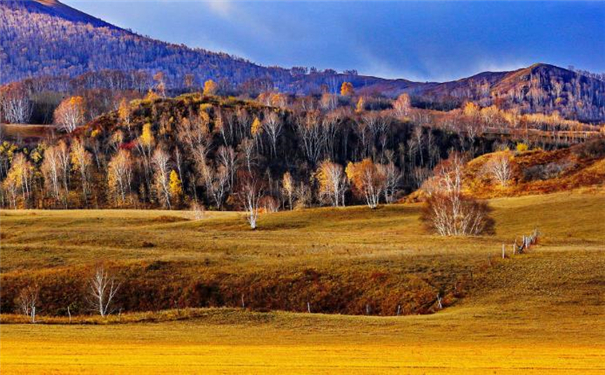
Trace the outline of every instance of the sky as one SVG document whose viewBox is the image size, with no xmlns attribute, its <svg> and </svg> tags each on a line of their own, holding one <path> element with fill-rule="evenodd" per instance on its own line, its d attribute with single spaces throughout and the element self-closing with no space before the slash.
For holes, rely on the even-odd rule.
<svg viewBox="0 0 605 375">
<path fill-rule="evenodd" d="M 571 66 L 595 72 L 605 72 L 605 1 L 366 1 L 222 0 L 62 0 L 67 4 L 116 25 L 160 40 L 234 54 L 262 65 L 287 67 L 302 66 L 341 70 L 356 69 L 359 73 L 390 78 L 403 78 L 419 81 L 447 81 L 472 75 L 484 71 L 512 70 L 540 62 L 565 67 Z"/>
</svg>

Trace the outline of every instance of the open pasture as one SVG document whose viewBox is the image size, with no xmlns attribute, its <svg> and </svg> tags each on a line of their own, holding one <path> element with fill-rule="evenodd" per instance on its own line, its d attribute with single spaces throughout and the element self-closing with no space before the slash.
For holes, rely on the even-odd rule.
<svg viewBox="0 0 605 375">
<path fill-rule="evenodd" d="M 601 194 L 564 193 L 490 200 L 496 225 L 494 235 L 462 239 L 442 239 L 427 232 L 419 221 L 420 205 L 397 205 L 373 211 L 358 206 L 341 210 L 319 209 L 264 215 L 258 231 L 249 231 L 237 213 L 211 213 L 202 221 L 178 220 L 191 217 L 189 212 L 101 211 L 2 211 L 2 275 L 5 279 L 24 272 L 25 267 L 35 274 L 88 267 L 104 255 L 118 264 L 135 264 L 162 260 L 188 273 L 210 260 L 206 266 L 214 272 L 253 272 L 260 275 L 306 267 L 337 272 L 361 268 L 422 274 L 432 267 L 432 276 L 448 281 L 447 270 L 472 270 L 477 274 L 467 295 L 435 314 L 388 317 L 281 312 L 257 312 L 230 307 L 186 308 L 192 317 L 179 321 L 177 312 L 152 313 L 137 323 L 137 312 L 106 320 L 92 318 L 87 325 L 67 324 L 66 318 L 46 318 L 48 324 L 0 324 L 2 373 L 69 374 L 195 373 L 204 374 L 597 374 L 605 371 L 605 230 L 605 197 Z M 498 260 L 501 242 L 509 243 L 517 236 L 529 232 L 537 225 L 542 233 L 541 242 L 526 255 Z M 4 321 L 18 321 L 17 317 L 3 316 Z M 143 241 L 154 243 L 154 248 L 143 247 Z"/>
</svg>

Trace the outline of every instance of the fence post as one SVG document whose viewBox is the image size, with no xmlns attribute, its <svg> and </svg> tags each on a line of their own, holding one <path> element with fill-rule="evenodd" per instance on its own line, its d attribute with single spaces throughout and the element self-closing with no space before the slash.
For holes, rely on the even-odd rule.
<svg viewBox="0 0 605 375">
<path fill-rule="evenodd" d="M 307 309 L 308 313 L 311 313 L 311 309 L 310 304 L 311 303 L 307 302 Z"/>
<path fill-rule="evenodd" d="M 505 259 L 505 244 L 502 244 L 502 259 Z"/>
</svg>

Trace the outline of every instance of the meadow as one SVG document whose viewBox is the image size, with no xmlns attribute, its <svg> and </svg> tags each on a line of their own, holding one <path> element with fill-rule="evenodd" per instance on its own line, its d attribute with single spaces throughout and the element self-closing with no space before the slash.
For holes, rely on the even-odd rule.
<svg viewBox="0 0 605 375">
<path fill-rule="evenodd" d="M 441 238 L 430 233 L 419 220 L 421 207 L 417 204 L 395 205 L 372 210 L 360 206 L 341 209 L 315 209 L 262 215 L 257 232 L 248 230 L 240 213 L 209 213 L 203 220 L 192 220 L 191 212 L 155 211 L 3 211 L 0 216 L 2 227 L 2 285 L 11 287 L 27 277 L 46 281 L 57 275 L 83 274 L 101 260 L 109 261 L 121 276 L 138 274 L 131 269 L 165 269 L 159 274 L 167 284 L 183 280 L 166 278 L 168 272 L 194 279 L 216 277 L 226 285 L 248 291 L 246 298 L 266 299 L 272 290 L 277 296 L 284 292 L 273 287 L 256 294 L 237 283 L 264 279 L 288 283 L 292 297 L 269 302 L 249 300 L 244 310 L 228 297 L 197 306 L 179 306 L 165 311 L 134 311 L 103 319 L 81 314 L 70 325 L 66 317 L 43 308 L 37 324 L 25 324 L 23 319 L 3 309 L 1 331 L 1 373 L 74 374 L 190 373 L 213 374 L 592 374 L 605 372 L 605 230 L 605 195 L 595 191 L 490 199 L 495 226 L 495 234 L 468 238 Z M 394 316 L 393 303 L 383 302 L 399 292 L 403 295 L 395 304 L 417 297 L 409 289 L 432 294 L 441 291 L 451 297 L 443 310 L 432 304 L 418 316 L 411 302 L 405 316 Z M 345 310 L 357 315 L 333 314 L 329 296 L 316 294 L 345 291 L 344 287 L 324 289 L 340 280 L 346 280 L 345 287 L 364 290 Z M 541 233 L 540 242 L 526 254 L 500 259 L 502 242 L 510 246 L 515 237 L 529 233 L 537 226 Z M 294 275 L 314 271 L 314 283 L 300 283 Z M 417 290 L 412 278 L 427 284 Z M 309 299 L 314 311 L 305 313 Z M 368 304 L 372 306 L 368 317 L 363 315 Z"/>
</svg>

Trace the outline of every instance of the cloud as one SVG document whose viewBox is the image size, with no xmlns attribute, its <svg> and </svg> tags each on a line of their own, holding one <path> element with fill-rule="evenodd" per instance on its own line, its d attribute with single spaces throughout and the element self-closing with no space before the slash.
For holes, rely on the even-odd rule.
<svg viewBox="0 0 605 375">
<path fill-rule="evenodd" d="M 207 5 L 209 10 L 213 12 L 217 15 L 223 18 L 230 18 L 234 10 L 234 5 L 232 0 L 211 0 L 209 1 L 204 1 Z"/>
</svg>

